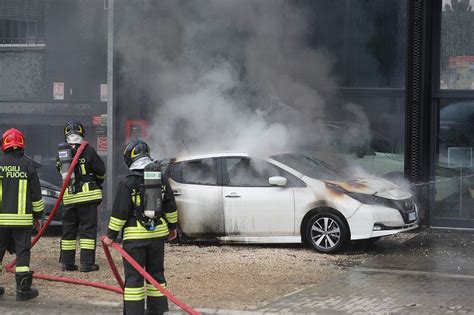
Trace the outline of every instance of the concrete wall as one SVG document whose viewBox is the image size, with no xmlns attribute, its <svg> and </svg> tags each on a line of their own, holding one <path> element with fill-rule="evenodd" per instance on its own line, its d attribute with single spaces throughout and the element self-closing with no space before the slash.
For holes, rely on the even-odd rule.
<svg viewBox="0 0 474 315">
<path fill-rule="evenodd" d="M 0 100 L 16 100 L 21 101 L 28 100 L 41 99 L 44 92 L 45 64 L 45 56 L 43 51 L 0 51 Z"/>
</svg>

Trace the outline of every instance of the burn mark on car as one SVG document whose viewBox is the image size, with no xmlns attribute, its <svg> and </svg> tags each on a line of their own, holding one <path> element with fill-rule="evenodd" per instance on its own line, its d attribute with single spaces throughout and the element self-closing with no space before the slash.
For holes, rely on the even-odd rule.
<svg viewBox="0 0 474 315">
<path fill-rule="evenodd" d="M 356 181 L 334 182 L 330 181 L 326 181 L 326 187 L 330 188 L 330 190 L 343 194 L 347 191 L 352 192 L 362 192 L 362 193 L 368 190 L 369 186 L 364 182 Z"/>
</svg>

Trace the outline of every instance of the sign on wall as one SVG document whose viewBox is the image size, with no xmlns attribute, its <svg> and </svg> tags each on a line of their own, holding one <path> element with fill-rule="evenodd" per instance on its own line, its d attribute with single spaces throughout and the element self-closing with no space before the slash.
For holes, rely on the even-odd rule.
<svg viewBox="0 0 474 315">
<path fill-rule="evenodd" d="M 64 82 L 53 82 L 53 99 L 56 100 L 64 100 Z"/>
<path fill-rule="evenodd" d="M 100 101 L 103 102 L 107 102 L 108 98 L 108 85 L 106 84 L 100 84 Z"/>
<path fill-rule="evenodd" d="M 107 137 L 97 137 L 97 153 L 101 156 L 106 156 L 107 154 L 108 145 L 108 141 Z"/>
</svg>

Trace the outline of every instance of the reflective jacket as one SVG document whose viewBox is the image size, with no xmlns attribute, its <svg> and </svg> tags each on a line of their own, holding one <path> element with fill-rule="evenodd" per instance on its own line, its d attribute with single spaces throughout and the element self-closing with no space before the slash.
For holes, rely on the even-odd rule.
<svg viewBox="0 0 474 315">
<path fill-rule="evenodd" d="M 104 181 L 106 169 L 103 161 L 92 146 L 87 144 L 78 161 L 74 170 L 75 178 L 75 183 L 72 187 L 72 189 L 67 189 L 64 194 L 63 199 L 63 204 L 68 205 L 95 202 L 101 203 L 102 197 L 102 192 L 101 187 Z"/>
<path fill-rule="evenodd" d="M 123 241 L 143 240 L 157 238 L 166 238 L 169 233 L 169 229 L 173 230 L 176 229 L 178 218 L 176 203 L 171 187 L 167 179 L 163 177 L 162 194 L 163 196 L 161 224 L 157 225 L 155 230 L 151 231 L 142 226 L 140 222 L 136 220 L 134 212 L 136 207 L 141 205 L 142 199 L 139 193 L 139 188 L 143 181 L 143 171 L 137 171 L 125 177 L 119 184 L 118 190 L 114 202 L 111 216 L 108 228 L 108 237 L 113 240 L 117 238 L 119 232 L 123 229 Z"/>
<path fill-rule="evenodd" d="M 34 163 L 31 159 L 23 155 L 22 151 L 16 150 L 7 150 L 5 154 L 0 157 L 0 227 L 31 227 L 33 223 L 33 218 L 38 219 L 42 217 L 44 209 L 44 204 L 41 193 L 41 187 Z"/>
</svg>

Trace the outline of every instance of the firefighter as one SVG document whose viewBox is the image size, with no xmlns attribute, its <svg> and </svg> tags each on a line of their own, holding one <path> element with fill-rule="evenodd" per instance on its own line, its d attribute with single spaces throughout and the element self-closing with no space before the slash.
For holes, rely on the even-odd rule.
<svg viewBox="0 0 474 315">
<path fill-rule="evenodd" d="M 131 172 L 119 184 L 117 193 L 114 202 L 107 235 L 104 239 L 105 243 L 110 246 L 117 237 L 119 232 L 123 230 L 123 248 L 155 279 L 165 288 L 167 284 L 164 275 L 164 240 L 174 240 L 177 235 L 176 228 L 178 217 L 176 204 L 172 190 L 168 182 L 165 178 L 157 188 L 161 206 L 161 213 L 152 219 L 145 216 L 143 212 L 149 198 L 145 198 L 148 194 L 144 172 L 153 162 L 150 156 L 150 148 L 146 143 L 140 140 L 131 140 L 124 151 L 125 162 Z M 168 310 L 168 302 L 165 296 L 151 284 L 147 282 L 145 287 L 143 277 L 124 259 L 125 280 L 124 297 L 124 314 L 144 314 L 145 295 L 147 299 L 146 303 L 147 307 L 146 314 L 161 314 Z"/>
<path fill-rule="evenodd" d="M 80 272 L 87 272 L 99 270 L 99 266 L 95 263 L 95 258 L 97 231 L 97 208 L 102 200 L 102 186 L 106 171 L 104 163 L 93 147 L 87 144 L 78 161 L 74 170 L 74 183 L 69 185 L 64 194 L 63 199 L 62 225 L 63 231 L 61 242 L 61 250 L 60 259 L 63 271 L 74 271 L 79 268 L 75 263 L 76 242 L 77 236 L 79 233 L 80 253 Z M 71 120 L 64 126 L 64 133 L 65 139 L 72 148 L 73 155 L 84 139 L 84 127 L 78 120 Z M 58 169 L 61 169 L 60 163 L 60 159 L 58 156 Z"/>
<path fill-rule="evenodd" d="M 17 259 L 15 272 L 16 286 L 16 301 L 23 301 L 38 297 L 38 290 L 32 287 L 32 273 L 29 268 L 32 230 L 33 227 L 39 230 L 44 209 L 40 185 L 34 162 L 24 155 L 25 139 L 23 133 L 12 127 L 4 133 L 2 139 L 2 149 L 4 154 L 0 159 L 0 266 L 6 250 L 12 247 L 13 242 Z M 0 293 L 4 294 L 4 289 L 0 287 Z"/>
</svg>

